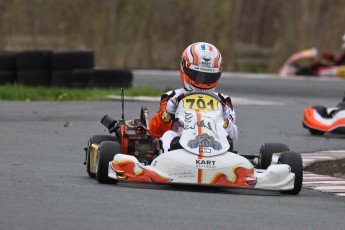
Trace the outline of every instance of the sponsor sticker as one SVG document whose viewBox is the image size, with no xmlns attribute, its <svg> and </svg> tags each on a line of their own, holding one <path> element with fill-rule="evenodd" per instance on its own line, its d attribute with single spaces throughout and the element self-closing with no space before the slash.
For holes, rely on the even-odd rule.
<svg viewBox="0 0 345 230">
<path fill-rule="evenodd" d="M 196 162 L 196 167 L 199 168 L 211 169 L 215 169 L 216 167 L 216 161 L 212 160 L 197 159 Z"/>
</svg>

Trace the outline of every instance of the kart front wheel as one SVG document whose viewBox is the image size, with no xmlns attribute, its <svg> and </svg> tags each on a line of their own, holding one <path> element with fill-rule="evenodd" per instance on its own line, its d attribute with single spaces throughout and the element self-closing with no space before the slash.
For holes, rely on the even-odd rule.
<svg viewBox="0 0 345 230">
<path fill-rule="evenodd" d="M 319 136 L 324 135 L 325 132 L 318 130 L 310 128 L 308 128 L 309 132 L 313 135 L 315 135 Z"/>
<path fill-rule="evenodd" d="M 271 165 L 272 157 L 273 154 L 282 152 L 289 151 L 289 147 L 284 144 L 280 143 L 265 143 L 260 147 L 259 158 L 257 168 L 260 169 L 266 169 Z"/>
<path fill-rule="evenodd" d="M 303 179 L 303 165 L 301 155 L 295 152 L 290 151 L 286 151 L 281 154 L 279 158 L 278 163 L 282 164 L 286 164 L 290 166 L 291 168 L 291 172 L 295 173 L 295 178 L 294 187 L 292 190 L 282 191 L 280 192 L 284 194 L 297 195 L 301 191 Z"/>
<path fill-rule="evenodd" d="M 86 167 L 88 175 L 92 178 L 96 177 L 95 176 L 95 173 L 91 172 L 90 161 L 90 149 L 92 144 L 99 144 L 104 141 L 116 141 L 116 137 L 111 135 L 93 135 L 92 137 L 91 135 L 89 142 L 88 141 L 88 145 L 86 148 Z"/>
<path fill-rule="evenodd" d="M 120 144 L 116 142 L 109 141 L 105 141 L 100 144 L 96 160 L 96 178 L 99 183 L 106 184 L 111 184 L 109 183 L 115 184 L 119 181 L 115 179 L 113 179 L 108 177 L 108 168 L 109 164 L 113 159 L 115 155 L 115 154 L 120 153 L 121 149 Z"/>
</svg>

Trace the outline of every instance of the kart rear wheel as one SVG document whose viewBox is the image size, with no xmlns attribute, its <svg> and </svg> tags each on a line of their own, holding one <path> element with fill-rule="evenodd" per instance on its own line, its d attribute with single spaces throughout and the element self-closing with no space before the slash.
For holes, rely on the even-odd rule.
<svg viewBox="0 0 345 230">
<path fill-rule="evenodd" d="M 91 172 L 90 167 L 90 149 L 92 144 L 99 144 L 104 141 L 116 141 L 116 137 L 111 135 L 95 135 L 91 136 L 86 149 L 86 166 L 88 175 L 92 178 L 96 177 L 95 176 L 95 173 Z"/>
<path fill-rule="evenodd" d="M 115 179 L 113 179 L 108 177 L 108 170 L 109 162 L 112 161 L 116 153 L 120 153 L 121 149 L 121 147 L 119 143 L 110 141 L 105 141 L 100 144 L 96 160 L 96 178 L 99 183 L 104 184 L 111 184 L 109 183 L 115 184 L 119 181 Z"/>
<path fill-rule="evenodd" d="M 272 159 L 273 152 L 274 153 L 278 153 L 282 152 L 289 151 L 289 147 L 284 144 L 280 143 L 265 143 L 260 147 L 259 158 L 257 168 L 260 169 L 266 169 L 270 166 Z"/>
<path fill-rule="evenodd" d="M 291 190 L 286 191 L 282 191 L 280 192 L 284 194 L 297 195 L 301 191 L 303 179 L 303 165 L 301 155 L 295 152 L 290 151 L 286 151 L 281 154 L 279 158 L 278 163 L 282 164 L 286 164 L 290 166 L 291 168 L 291 172 L 295 173 L 295 177 L 294 188 Z"/>
</svg>

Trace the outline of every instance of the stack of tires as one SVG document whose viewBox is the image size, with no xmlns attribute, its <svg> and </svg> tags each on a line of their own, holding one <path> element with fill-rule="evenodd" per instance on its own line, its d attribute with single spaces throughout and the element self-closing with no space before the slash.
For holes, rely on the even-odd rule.
<svg viewBox="0 0 345 230">
<path fill-rule="evenodd" d="M 128 88 L 132 86 L 133 76 L 131 70 L 107 69 L 94 69 L 95 58 L 94 57 L 94 52 L 90 50 L 80 51 L 46 51 L 26 51 L 18 52 L 0 51 L 0 85 L 3 84 L 18 82 L 20 84 L 30 86 L 42 86 L 65 87 L 81 88 L 94 87 L 108 88 L 112 87 L 117 88 Z"/>
<path fill-rule="evenodd" d="M 124 88 L 128 88 L 132 86 L 133 76 L 132 72 L 130 70 L 108 69 L 93 69 L 90 82 L 90 86 L 94 87 L 105 88 L 111 87 Z"/>
<path fill-rule="evenodd" d="M 15 82 L 16 78 L 16 52 L 0 51 L 0 85 L 5 84 L 9 84 Z"/>
<path fill-rule="evenodd" d="M 50 63 L 51 51 L 22 51 L 17 54 L 16 66 L 17 70 L 17 82 L 24 85 L 31 86 L 50 86 Z"/>
<path fill-rule="evenodd" d="M 51 59 L 51 85 L 57 87 L 70 87 L 74 86 L 75 82 L 78 87 L 87 87 L 89 83 L 90 79 L 90 72 L 94 65 L 94 55 L 93 51 L 62 51 L 58 52 L 52 52 Z M 77 73 L 76 76 L 77 76 L 75 80 L 74 79 L 75 74 L 73 73 Z"/>
</svg>

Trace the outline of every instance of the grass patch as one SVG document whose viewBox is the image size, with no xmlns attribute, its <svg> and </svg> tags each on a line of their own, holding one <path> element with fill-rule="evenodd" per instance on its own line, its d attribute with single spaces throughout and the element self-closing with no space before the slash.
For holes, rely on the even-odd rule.
<svg viewBox="0 0 345 230">
<path fill-rule="evenodd" d="M 85 100 L 104 100 L 107 96 L 112 95 L 120 95 L 121 93 L 120 88 L 98 88 L 76 89 L 69 88 L 47 87 L 30 87 L 17 84 L 9 84 L 5 85 L 0 85 L 0 100 L 15 101 L 62 101 Z M 125 96 L 160 96 L 169 89 L 160 89 L 152 87 L 136 87 L 134 88 L 125 89 Z"/>
</svg>

